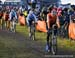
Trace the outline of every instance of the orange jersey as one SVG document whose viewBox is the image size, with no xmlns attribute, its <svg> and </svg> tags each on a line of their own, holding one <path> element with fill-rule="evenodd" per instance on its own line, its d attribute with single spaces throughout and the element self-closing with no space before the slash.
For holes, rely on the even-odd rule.
<svg viewBox="0 0 75 58">
<path fill-rule="evenodd" d="M 52 25 L 56 23 L 57 16 L 50 13 L 48 13 L 47 16 L 47 21 L 50 25 L 51 28 L 52 26 Z"/>
</svg>

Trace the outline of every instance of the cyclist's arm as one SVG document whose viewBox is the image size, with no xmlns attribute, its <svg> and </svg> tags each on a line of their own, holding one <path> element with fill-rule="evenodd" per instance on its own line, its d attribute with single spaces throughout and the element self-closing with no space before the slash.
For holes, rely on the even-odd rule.
<svg viewBox="0 0 75 58">
<path fill-rule="evenodd" d="M 50 28 L 50 19 L 48 14 L 47 16 L 47 24 L 49 30 Z"/>
<path fill-rule="evenodd" d="M 29 24 L 28 20 L 29 22 L 30 19 L 29 18 L 30 14 L 29 13 L 26 19 L 27 24 Z"/>
<path fill-rule="evenodd" d="M 15 17 L 17 20 L 17 14 L 15 12 Z"/>
<path fill-rule="evenodd" d="M 36 24 L 38 20 L 35 14 L 33 14 L 35 21 Z"/>
<path fill-rule="evenodd" d="M 58 16 L 57 15 L 56 23 L 58 27 L 59 28 L 60 28 L 60 24 Z"/>
</svg>

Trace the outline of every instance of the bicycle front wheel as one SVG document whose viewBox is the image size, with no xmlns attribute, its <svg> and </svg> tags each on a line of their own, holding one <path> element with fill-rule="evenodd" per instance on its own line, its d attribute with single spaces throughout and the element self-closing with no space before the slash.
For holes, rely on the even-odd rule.
<svg viewBox="0 0 75 58">
<path fill-rule="evenodd" d="M 57 53 L 57 39 L 58 38 L 54 37 L 52 39 L 52 44 L 51 51 L 53 55 L 56 55 Z"/>
<path fill-rule="evenodd" d="M 31 39 L 34 40 L 35 40 L 35 27 L 33 26 L 31 26 L 30 31 L 31 35 Z"/>
</svg>

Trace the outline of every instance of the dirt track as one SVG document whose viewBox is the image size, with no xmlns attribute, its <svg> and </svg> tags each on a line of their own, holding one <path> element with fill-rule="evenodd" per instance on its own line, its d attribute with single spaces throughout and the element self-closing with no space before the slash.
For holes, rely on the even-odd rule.
<svg viewBox="0 0 75 58">
<path fill-rule="evenodd" d="M 2 39 L 4 40 L 10 40 L 11 44 L 10 42 L 6 47 L 8 47 L 10 53 L 11 53 L 13 54 L 8 54 L 11 56 L 9 57 L 4 57 L 7 58 L 48 58 L 44 56 L 48 55 L 45 53 L 45 43 L 42 42 L 37 40 L 38 41 L 33 41 L 29 39 L 27 38 L 29 37 L 24 36 L 17 32 L 18 33 L 7 32 L 9 31 L 4 31 L 0 30 L 0 37 L 4 38 Z M 61 48 L 58 48 L 58 55 L 75 55 L 74 51 L 68 51 Z M 9 43 L 7 41 L 5 42 Z M 2 40 L 1 38 L 0 40 Z M 50 56 L 49 58 L 51 58 Z M 61 58 L 60 56 L 59 58 Z M 64 56 L 63 58 L 65 58 Z M 12 43 L 12 41 L 13 41 L 13 42 Z M 14 42 L 15 42 L 15 43 L 14 44 Z M 13 52 L 11 52 L 11 51 L 12 51 Z M 1 57 L 0 56 L 0 58 L 1 58 Z M 55 58 L 56 58 L 56 57 L 55 56 Z M 57 58 L 58 58 L 58 57 L 57 56 Z M 69 58 L 69 57 L 68 56 L 68 58 Z"/>
</svg>

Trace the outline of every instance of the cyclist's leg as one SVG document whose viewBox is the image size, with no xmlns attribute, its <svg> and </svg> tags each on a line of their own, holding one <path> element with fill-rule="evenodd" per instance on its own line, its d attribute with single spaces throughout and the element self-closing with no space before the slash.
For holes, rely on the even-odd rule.
<svg viewBox="0 0 75 58">
<path fill-rule="evenodd" d="M 13 19 L 13 32 L 16 32 L 16 23 Z"/>
<path fill-rule="evenodd" d="M 51 42 L 50 38 L 51 30 L 48 30 L 47 35 L 47 44 L 46 49 L 49 53 L 51 49 Z"/>
<path fill-rule="evenodd" d="M 6 22 L 5 26 L 6 24 L 6 30 L 7 28 L 7 20 Z"/>
<path fill-rule="evenodd" d="M 64 38 L 69 35 L 67 35 L 68 33 L 68 29 L 67 31 L 68 25 L 68 21 L 65 21 L 65 24 L 63 30 L 64 28 Z"/>
<path fill-rule="evenodd" d="M 57 26 L 55 24 L 54 29 L 54 36 L 58 35 L 57 34 Z"/>
<path fill-rule="evenodd" d="M 31 37 L 31 26 L 29 26 L 28 29 L 29 33 L 29 37 Z"/>
<path fill-rule="evenodd" d="M 35 38 L 35 30 L 34 21 L 32 21 L 31 24 L 30 31 L 31 35 L 31 39 L 34 40 Z"/>
<path fill-rule="evenodd" d="M 9 21 L 7 19 L 6 23 L 6 27 L 8 31 L 9 29 Z"/>
<path fill-rule="evenodd" d="M 2 29 L 4 29 L 5 22 L 3 18 L 2 19 Z"/>
<path fill-rule="evenodd" d="M 16 21 L 14 27 L 15 28 L 14 32 L 16 32 Z"/>
<path fill-rule="evenodd" d="M 32 39 L 35 40 L 35 20 L 32 26 Z"/>
<path fill-rule="evenodd" d="M 7 21 L 4 20 L 4 28 L 8 29 L 7 28 Z"/>
<path fill-rule="evenodd" d="M 31 21 L 28 21 L 28 25 L 29 37 L 31 37 Z"/>
<path fill-rule="evenodd" d="M 3 29 L 3 19 L 2 17 L 1 24 L 1 29 Z"/>
<path fill-rule="evenodd" d="M 10 31 L 13 31 L 13 21 L 10 21 Z"/>
<path fill-rule="evenodd" d="M 68 33 L 69 21 L 67 21 L 66 28 L 65 27 L 66 36 L 64 36 L 68 38 Z"/>
<path fill-rule="evenodd" d="M 8 20 L 8 29 L 10 32 L 11 28 L 11 22 L 12 21 Z"/>
<path fill-rule="evenodd" d="M 14 33 L 14 19 L 12 22 L 12 30 Z"/>
<path fill-rule="evenodd" d="M 69 39 L 68 31 L 70 22 L 69 24 L 68 22 L 67 31 L 67 36 Z"/>
<path fill-rule="evenodd" d="M 0 19 L 0 26 L 1 24 L 1 17 Z"/>
<path fill-rule="evenodd" d="M 7 29 L 7 22 L 8 21 L 4 20 L 4 28 Z"/>
<path fill-rule="evenodd" d="M 1 25 L 1 17 L 0 19 L 0 27 Z"/>
<path fill-rule="evenodd" d="M 7 21 L 7 30 L 9 30 L 9 21 Z"/>
</svg>

